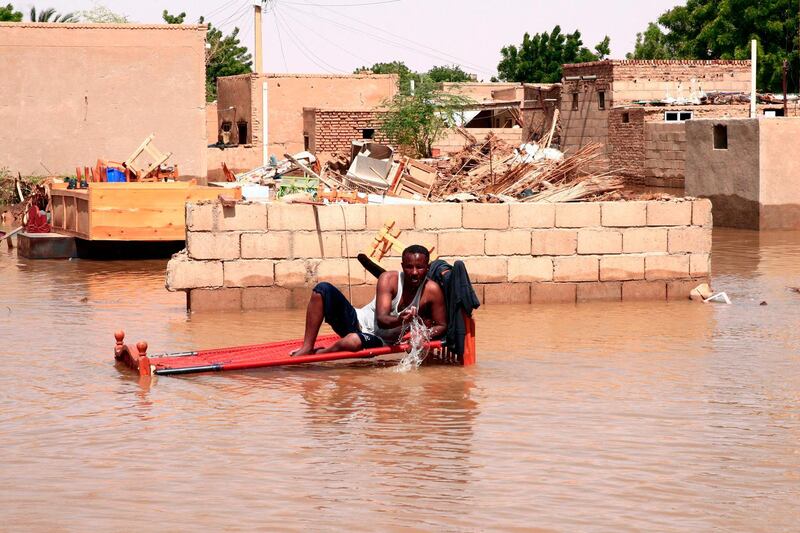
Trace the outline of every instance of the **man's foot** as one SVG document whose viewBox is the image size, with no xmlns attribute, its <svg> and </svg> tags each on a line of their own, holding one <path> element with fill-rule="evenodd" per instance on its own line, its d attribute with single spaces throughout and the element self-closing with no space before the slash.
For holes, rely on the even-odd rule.
<svg viewBox="0 0 800 533">
<path fill-rule="evenodd" d="M 299 348 L 290 352 L 289 355 L 292 357 L 302 356 L 309 355 L 317 353 L 319 349 L 312 347 L 309 348 L 305 346 Z"/>
</svg>

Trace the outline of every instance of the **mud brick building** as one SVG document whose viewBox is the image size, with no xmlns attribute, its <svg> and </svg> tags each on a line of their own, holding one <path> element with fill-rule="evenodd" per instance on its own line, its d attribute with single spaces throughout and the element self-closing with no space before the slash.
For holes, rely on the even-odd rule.
<svg viewBox="0 0 800 533">
<path fill-rule="evenodd" d="M 590 142 L 605 144 L 605 158 L 599 166 L 618 170 L 634 184 L 652 186 L 683 187 L 685 173 L 686 121 L 699 118 L 746 118 L 749 114 L 749 103 L 736 103 L 700 105 L 703 96 L 709 93 L 750 93 L 750 60 L 606 60 L 594 62 L 564 65 L 560 111 L 562 149 L 569 153 Z M 774 106 L 758 106 L 761 115 L 783 114 Z M 797 108 L 793 105 L 789 115 L 797 115 Z"/>
</svg>

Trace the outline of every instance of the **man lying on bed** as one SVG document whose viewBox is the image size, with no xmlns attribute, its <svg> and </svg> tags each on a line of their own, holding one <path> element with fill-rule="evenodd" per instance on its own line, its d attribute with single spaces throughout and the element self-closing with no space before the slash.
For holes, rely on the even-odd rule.
<svg viewBox="0 0 800 533">
<path fill-rule="evenodd" d="M 365 307 L 356 309 L 336 287 L 326 282 L 321 282 L 314 287 L 307 311 L 303 346 L 290 354 L 294 356 L 325 352 L 356 351 L 394 344 L 399 341 L 403 326 L 417 314 L 431 330 L 431 339 L 437 339 L 444 335 L 448 326 L 443 292 L 440 286 L 426 277 L 429 265 L 429 251 L 422 245 L 411 245 L 403 251 L 401 263 L 402 271 L 387 271 L 380 275 L 376 288 L 376 297 Z M 323 318 L 341 338 L 327 348 L 316 349 L 315 344 Z"/>
</svg>

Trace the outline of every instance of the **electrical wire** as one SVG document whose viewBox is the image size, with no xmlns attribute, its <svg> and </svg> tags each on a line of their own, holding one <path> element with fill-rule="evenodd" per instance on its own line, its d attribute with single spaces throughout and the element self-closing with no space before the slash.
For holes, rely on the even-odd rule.
<svg viewBox="0 0 800 533">
<path fill-rule="evenodd" d="M 384 4 L 395 3 L 402 1 L 400 0 L 382 0 L 371 2 L 356 3 L 340 4 L 322 4 L 312 3 L 294 2 L 286 0 L 281 0 L 282 3 L 298 5 L 303 5 L 319 7 L 347 7 L 368 6 Z"/>
<path fill-rule="evenodd" d="M 355 58 L 361 61 L 369 63 L 371 60 L 364 57 L 354 53 L 346 49 L 329 39 L 325 37 L 319 32 L 315 32 L 315 36 L 321 39 L 334 47 Z M 285 17 L 302 26 L 308 26 L 307 24 L 292 17 L 288 13 L 284 13 L 281 14 Z"/>
<path fill-rule="evenodd" d="M 228 2 L 222 3 L 221 5 L 214 9 L 208 12 L 205 16 L 206 19 L 220 14 L 224 11 L 226 11 L 228 7 L 234 6 L 238 4 L 237 0 L 231 0 Z"/>
<path fill-rule="evenodd" d="M 272 11 L 273 13 L 273 20 L 276 30 L 279 42 L 281 53 L 283 60 L 284 66 L 284 70 L 287 74 L 289 72 L 288 65 L 285 54 L 283 41 L 277 19 L 277 14 L 274 7 Z"/>
<path fill-rule="evenodd" d="M 224 20 L 214 25 L 218 28 L 230 24 L 232 21 L 239 22 L 247 13 L 252 6 L 248 0 L 244 0 L 244 4 L 231 15 Z"/>
<path fill-rule="evenodd" d="M 346 72 L 327 63 L 305 47 L 292 31 L 291 27 L 282 16 L 279 11 L 275 11 L 277 18 L 288 34 L 291 40 L 304 56 L 326 73 L 333 73 L 332 70 L 341 73 Z"/>
</svg>

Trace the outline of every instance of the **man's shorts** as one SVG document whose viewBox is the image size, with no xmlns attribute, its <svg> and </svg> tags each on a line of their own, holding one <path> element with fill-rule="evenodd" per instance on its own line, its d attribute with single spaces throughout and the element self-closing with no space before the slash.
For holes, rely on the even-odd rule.
<svg viewBox="0 0 800 533">
<path fill-rule="evenodd" d="M 321 282 L 314 287 L 313 291 L 321 295 L 323 301 L 324 319 L 341 338 L 351 333 L 355 333 L 360 337 L 362 344 L 362 349 L 378 348 L 385 345 L 381 338 L 373 334 L 361 332 L 356 310 L 338 288 L 327 282 Z"/>
</svg>

